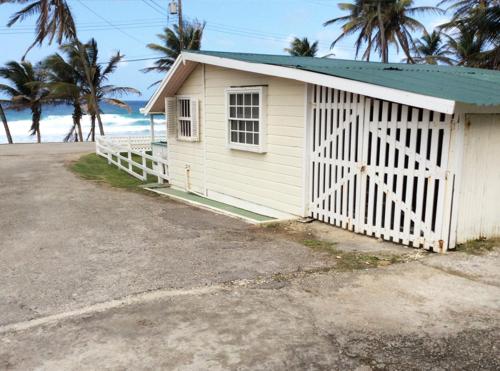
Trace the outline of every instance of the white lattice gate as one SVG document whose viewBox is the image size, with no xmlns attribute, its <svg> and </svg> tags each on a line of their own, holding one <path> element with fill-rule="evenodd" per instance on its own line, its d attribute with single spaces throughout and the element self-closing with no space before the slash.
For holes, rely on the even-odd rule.
<svg viewBox="0 0 500 371">
<path fill-rule="evenodd" d="M 312 154 L 310 168 L 311 181 L 309 210 L 313 218 L 353 231 L 408 245 L 441 251 L 448 249 L 453 183 L 449 180 L 448 161 L 452 116 L 380 100 L 316 85 L 312 89 L 311 136 Z"/>
</svg>

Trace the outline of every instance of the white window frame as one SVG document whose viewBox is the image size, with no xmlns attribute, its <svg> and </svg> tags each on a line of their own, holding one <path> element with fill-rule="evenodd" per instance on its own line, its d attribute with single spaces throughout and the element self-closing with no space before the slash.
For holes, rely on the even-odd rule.
<svg viewBox="0 0 500 371">
<path fill-rule="evenodd" d="M 265 153 L 267 149 L 266 147 L 267 137 L 266 119 L 267 115 L 266 103 L 267 101 L 267 86 L 252 86 L 250 87 L 231 87 L 225 89 L 225 117 L 226 139 L 226 143 L 228 148 L 236 150 L 246 151 L 260 153 Z M 253 119 L 247 120 L 244 118 L 240 118 L 230 117 L 230 94 L 237 94 L 239 93 L 248 93 L 252 94 L 257 93 L 259 96 L 259 116 L 258 120 Z M 259 144 L 252 144 L 236 143 L 231 141 L 231 125 L 230 120 L 238 120 L 258 122 L 259 128 L 258 134 L 259 140 Z"/>
<path fill-rule="evenodd" d="M 176 95 L 177 116 L 176 115 L 177 131 L 177 140 L 182 141 L 195 141 L 198 139 L 196 133 L 197 129 L 193 126 L 197 124 L 193 118 L 193 108 L 191 102 L 194 97 L 186 95 L 181 95 L 177 96 Z M 181 107 L 180 100 L 184 100 L 188 102 L 190 116 L 181 116 Z M 190 135 L 188 136 L 182 134 L 182 128 L 181 121 L 189 121 L 190 129 Z"/>
</svg>

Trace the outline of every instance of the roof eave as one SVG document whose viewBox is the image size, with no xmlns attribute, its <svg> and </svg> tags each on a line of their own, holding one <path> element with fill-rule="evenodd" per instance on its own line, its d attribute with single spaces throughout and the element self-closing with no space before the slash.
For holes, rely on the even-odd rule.
<svg viewBox="0 0 500 371">
<path fill-rule="evenodd" d="M 200 53 L 183 52 L 182 56 L 186 60 L 256 73 L 280 77 L 333 88 L 344 90 L 349 92 L 386 100 L 444 113 L 451 114 L 455 112 L 455 101 L 432 96 L 424 95 L 354 80 L 298 69 L 268 64 L 256 63 L 221 57 L 208 55 Z"/>
<path fill-rule="evenodd" d="M 181 53 L 176 60 L 166 75 L 153 95 L 150 99 L 145 107 L 141 111 L 144 115 L 159 114 L 159 112 L 153 112 L 152 109 L 155 105 L 158 100 L 161 96 L 166 87 L 176 73 L 180 66 L 185 63 L 185 59 L 183 57 L 184 53 Z"/>
</svg>

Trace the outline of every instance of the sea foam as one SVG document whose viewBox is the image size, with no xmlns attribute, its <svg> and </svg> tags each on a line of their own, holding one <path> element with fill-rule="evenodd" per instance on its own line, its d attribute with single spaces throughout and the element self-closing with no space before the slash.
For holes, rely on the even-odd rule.
<svg viewBox="0 0 500 371">
<path fill-rule="evenodd" d="M 106 135 L 144 135 L 149 133 L 150 129 L 150 123 L 148 118 L 142 117 L 137 118 L 124 116 L 119 114 L 103 114 L 101 115 Z M 47 142 L 62 141 L 72 126 L 73 121 L 71 115 L 49 115 L 41 120 L 40 126 L 42 142 Z M 9 126 L 14 142 L 33 142 L 37 139 L 29 134 L 29 130 L 33 121 L 27 119 L 20 120 L 9 120 Z M 84 115 L 81 121 L 84 137 L 86 137 L 90 129 L 90 116 Z M 160 132 L 165 131 L 165 120 L 155 119 L 155 131 Z M 0 125 L 0 143 L 6 143 L 6 137 L 2 125 Z"/>
</svg>

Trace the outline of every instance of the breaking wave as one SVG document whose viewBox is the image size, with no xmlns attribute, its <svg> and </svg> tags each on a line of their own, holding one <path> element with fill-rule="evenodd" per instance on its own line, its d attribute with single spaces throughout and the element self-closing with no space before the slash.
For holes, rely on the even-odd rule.
<svg viewBox="0 0 500 371">
<path fill-rule="evenodd" d="M 150 127 L 150 122 L 148 118 L 142 117 L 133 117 L 116 114 L 102 114 L 101 117 L 103 122 L 106 135 L 139 135 L 149 133 Z M 40 128 L 41 130 L 42 142 L 61 142 L 72 126 L 72 115 L 49 115 L 41 120 Z M 31 126 L 31 119 L 15 119 L 8 122 L 11 133 L 15 142 L 34 142 L 36 139 L 28 134 Z M 90 116 L 84 115 L 81 122 L 84 135 L 85 137 L 90 129 Z M 161 132 L 165 130 L 163 125 L 165 121 L 159 119 L 155 119 L 155 131 Z M 2 126 L 0 123 L 0 143 L 6 143 L 6 137 Z"/>
</svg>

